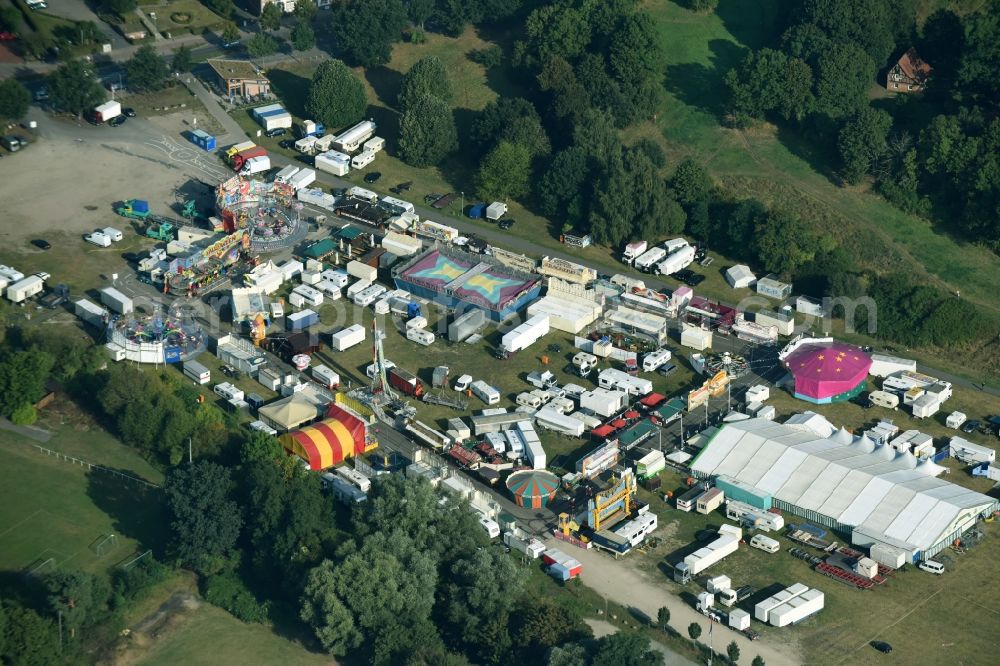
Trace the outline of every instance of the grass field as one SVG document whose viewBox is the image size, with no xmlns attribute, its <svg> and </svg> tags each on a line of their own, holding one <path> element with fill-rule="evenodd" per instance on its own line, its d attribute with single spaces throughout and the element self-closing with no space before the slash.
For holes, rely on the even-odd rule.
<svg viewBox="0 0 1000 666">
<path fill-rule="evenodd" d="M 275 634 L 271 628 L 263 625 L 245 624 L 221 609 L 205 604 L 190 613 L 176 617 L 176 622 L 169 631 L 159 638 L 137 663 L 150 666 L 185 664 L 190 665 L 221 666 L 251 664 L 266 666 L 281 666 L 285 664 L 328 664 L 335 663 L 330 657 L 306 651 L 299 645 Z"/>
<path fill-rule="evenodd" d="M 153 11 L 155 15 L 154 25 L 162 33 L 170 32 L 172 36 L 190 33 L 199 35 L 203 29 L 221 26 L 224 22 L 222 18 L 211 11 L 203 4 L 195 0 L 172 0 L 169 5 L 153 8 L 146 8 L 145 12 Z"/>
<path fill-rule="evenodd" d="M 0 506 L 0 539 L 4 545 L 0 552 L 0 568 L 11 571 L 21 571 L 52 559 L 43 569 L 81 569 L 98 573 L 149 548 L 160 551 L 164 535 L 157 493 L 103 472 L 95 471 L 39 453 L 24 437 L 0 430 L 0 479 L 4 500 Z M 135 456 L 122 445 L 104 441 L 94 445 L 87 460 L 130 472 Z M 94 548 L 95 542 L 112 533 L 117 535 L 117 545 L 99 555 Z M 56 437 L 71 437 L 73 432 L 59 432 Z M 54 440 L 50 449 L 59 445 Z"/>
<path fill-rule="evenodd" d="M 744 133 L 719 126 L 725 92 L 721 77 L 742 58 L 745 48 L 757 48 L 773 40 L 772 27 L 779 4 L 774 2 L 758 3 L 756 12 L 748 12 L 737 0 L 723 0 L 714 14 L 694 14 L 670 2 L 646 3 L 661 32 L 668 59 L 666 86 L 668 93 L 667 108 L 658 121 L 671 162 L 692 155 L 707 166 L 727 192 L 740 196 L 755 196 L 771 204 L 792 210 L 817 228 L 836 235 L 866 268 L 905 270 L 949 291 L 960 289 L 964 297 L 996 311 L 994 276 L 1000 272 L 1000 259 L 986 250 L 953 240 L 922 219 L 903 213 L 880 198 L 857 188 L 838 188 L 828 177 L 829 156 L 816 154 L 806 138 L 767 125 Z M 651 135 L 649 127 L 632 128 L 633 135 Z"/>
<path fill-rule="evenodd" d="M 859 591 L 810 570 L 805 563 L 786 554 L 793 543 L 772 533 L 782 544 L 782 551 L 772 554 L 744 547 L 708 572 L 712 575 L 728 574 L 736 585 L 751 585 L 759 590 L 798 582 L 821 589 L 826 595 L 826 609 L 796 626 L 778 629 L 755 622 L 753 626 L 769 640 L 796 642 L 804 651 L 805 663 L 881 663 L 885 658 L 866 645 L 871 640 L 886 640 L 894 646 L 893 658 L 902 663 L 988 663 L 981 657 L 997 649 L 994 628 L 1000 620 L 1000 611 L 990 601 L 999 586 L 990 572 L 994 565 L 991 555 L 1000 543 L 1000 535 L 994 525 L 985 525 L 987 537 L 981 545 L 960 556 L 949 550 L 937 557 L 950 557 L 947 573 L 939 577 L 911 568 L 895 573 L 886 585 L 871 591 Z M 680 561 L 689 551 L 697 531 L 723 522 L 723 516 L 686 513 L 668 507 L 656 496 L 640 489 L 640 496 L 651 503 L 651 509 L 658 514 L 666 544 L 650 555 L 636 554 L 636 564 L 662 577 L 664 587 L 679 593 L 690 602 L 703 588 L 695 582 L 684 588 L 669 581 L 662 563 Z M 683 482 L 679 475 L 669 472 L 663 474 L 663 489 L 679 488 Z M 740 606 L 752 612 L 752 604 L 767 594 L 759 594 Z"/>
</svg>

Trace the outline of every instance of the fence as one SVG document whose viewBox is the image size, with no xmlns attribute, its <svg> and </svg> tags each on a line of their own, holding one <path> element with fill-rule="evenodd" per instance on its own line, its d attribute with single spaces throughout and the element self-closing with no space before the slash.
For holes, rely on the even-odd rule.
<svg viewBox="0 0 1000 666">
<path fill-rule="evenodd" d="M 160 486 L 130 475 L 99 465 L 88 462 L 81 459 L 58 452 L 39 445 L 33 445 L 39 452 L 56 458 L 62 460 L 85 467 L 91 471 L 95 470 L 115 475 L 125 480 L 150 487 L 158 489 Z"/>
</svg>

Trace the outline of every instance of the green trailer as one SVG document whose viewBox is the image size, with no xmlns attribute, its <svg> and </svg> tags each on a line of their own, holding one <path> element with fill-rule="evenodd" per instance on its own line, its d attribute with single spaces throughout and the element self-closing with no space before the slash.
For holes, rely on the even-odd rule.
<svg viewBox="0 0 1000 666">
<path fill-rule="evenodd" d="M 116 213 L 123 217 L 134 219 L 145 220 L 150 217 L 150 210 L 148 202 L 144 200 L 130 199 L 122 202 L 122 205 L 116 208 Z"/>
</svg>

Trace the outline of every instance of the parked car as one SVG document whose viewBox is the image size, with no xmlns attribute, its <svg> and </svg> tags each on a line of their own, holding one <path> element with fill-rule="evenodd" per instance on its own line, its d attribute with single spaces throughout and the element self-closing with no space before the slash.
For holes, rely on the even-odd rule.
<svg viewBox="0 0 1000 666">
<path fill-rule="evenodd" d="M 503 219 L 499 221 L 498 226 L 501 230 L 509 230 L 515 224 L 515 220 L 511 219 Z"/>
<path fill-rule="evenodd" d="M 48 281 L 51 277 L 50 273 L 44 272 L 37 272 L 33 275 L 44 281 Z"/>
<path fill-rule="evenodd" d="M 365 175 L 363 179 L 365 183 L 372 184 L 378 181 L 382 176 L 381 172 L 371 172 Z"/>
<path fill-rule="evenodd" d="M 970 434 L 975 432 L 979 430 L 981 423 L 979 420 L 967 420 L 961 427 L 961 431 L 964 433 Z"/>
<path fill-rule="evenodd" d="M 127 118 L 125 115 L 118 115 L 113 118 L 109 121 L 109 125 L 113 127 L 118 127 L 122 125 L 126 122 Z"/>
<path fill-rule="evenodd" d="M 31 241 L 32 244 L 40 249 L 45 250 L 51 249 L 51 244 L 47 241 L 43 239 L 36 239 Z"/>
<path fill-rule="evenodd" d="M 464 392 L 469 388 L 473 381 L 473 377 L 467 374 L 463 374 L 455 381 L 454 388 L 455 391 Z"/>
<path fill-rule="evenodd" d="M 691 287 L 695 287 L 705 280 L 705 276 L 697 273 L 689 269 L 685 269 L 675 272 L 674 277 L 682 283 Z"/>
<path fill-rule="evenodd" d="M 657 372 L 663 376 L 668 376 L 674 372 L 677 368 L 676 364 L 668 362 L 658 368 Z"/>
<path fill-rule="evenodd" d="M 134 109 L 130 107 L 123 107 L 122 112 L 126 117 L 133 118 L 137 115 Z"/>
<path fill-rule="evenodd" d="M 424 197 L 424 202 L 427 204 L 433 204 L 445 195 L 438 193 L 430 193 Z"/>
<path fill-rule="evenodd" d="M 396 186 L 397 189 L 401 191 L 408 191 L 412 186 L 412 181 L 406 181 L 408 182 L 401 183 Z"/>
<path fill-rule="evenodd" d="M 295 143 L 295 139 L 284 139 L 278 143 L 280 147 L 286 149 L 290 149 L 294 148 Z"/>
<path fill-rule="evenodd" d="M 888 654 L 892 652 L 892 647 L 889 643 L 882 641 L 871 641 L 870 645 L 875 649 L 883 653 Z"/>
<path fill-rule="evenodd" d="M 266 136 L 270 138 L 275 138 L 286 134 L 286 128 L 275 128 L 266 131 Z"/>
</svg>

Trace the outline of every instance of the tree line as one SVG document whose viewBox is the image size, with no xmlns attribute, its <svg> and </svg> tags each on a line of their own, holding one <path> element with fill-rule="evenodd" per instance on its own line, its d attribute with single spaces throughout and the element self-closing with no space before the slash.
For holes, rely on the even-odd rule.
<svg viewBox="0 0 1000 666">
<path fill-rule="evenodd" d="M 845 182 L 856 185 L 869 178 L 878 192 L 902 210 L 931 218 L 949 230 L 1000 252 L 1000 169 L 996 168 L 1000 143 L 1000 123 L 998 119 L 1000 23 L 989 5 L 960 16 L 948 9 L 940 9 L 917 27 L 915 0 L 800 0 L 787 14 L 789 22 L 777 43 L 747 54 L 741 63 L 727 74 L 730 121 L 741 126 L 762 118 L 794 126 L 833 156 L 834 167 Z M 912 45 L 933 69 L 926 91 L 918 96 L 899 94 L 893 99 L 869 101 L 869 89 Z"/>
<path fill-rule="evenodd" d="M 595 642 L 588 627 L 573 609 L 532 590 L 526 569 L 489 540 L 466 502 L 454 496 L 444 504 L 428 481 L 395 475 L 375 478 L 368 500 L 351 509 L 322 492 L 318 476 L 286 457 L 276 439 L 263 433 L 252 433 L 245 442 L 238 467 L 229 468 L 207 460 L 179 466 L 169 473 L 165 488 L 169 530 L 168 557 L 200 574 L 205 597 L 247 622 L 267 622 L 273 617 L 296 618 L 313 637 L 313 649 L 370 663 L 420 666 L 434 664 L 661 664 L 645 637 L 625 633 Z"/>
</svg>

